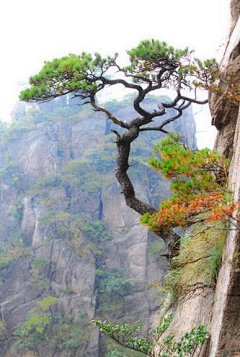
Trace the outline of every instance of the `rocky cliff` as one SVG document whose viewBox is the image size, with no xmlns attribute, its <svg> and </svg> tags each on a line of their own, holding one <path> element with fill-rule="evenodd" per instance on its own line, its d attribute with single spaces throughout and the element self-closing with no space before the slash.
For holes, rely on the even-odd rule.
<svg viewBox="0 0 240 357">
<path fill-rule="evenodd" d="M 1 343 L 0 356 L 5 357 L 27 356 L 68 357 L 78 356 L 85 357 L 121 356 L 117 346 L 102 338 L 90 322 L 93 318 L 109 319 L 117 321 L 131 321 L 140 320 L 148 328 L 161 305 L 162 292 L 150 288 L 153 281 L 162 281 L 166 266 L 165 258 L 160 256 L 163 246 L 139 224 L 137 214 L 127 207 L 114 178 L 115 150 L 110 124 L 104 117 L 93 113 L 88 106 L 80 107 L 66 98 L 35 107 L 23 108 L 20 104 L 12 111 L 16 119 L 10 127 L 1 126 L 0 145 L 1 152 L 0 167 L 0 254 L 1 288 L 0 300 L 1 312 Z M 151 134 L 141 137 L 133 148 L 132 159 L 133 166 L 131 175 L 139 195 L 156 206 L 168 191 L 168 184 L 145 166 L 145 159 L 151 152 L 150 142 L 160 138 Z M 177 122 L 171 126 L 171 130 L 181 131 L 191 147 L 195 147 L 195 126 L 190 110 Z M 133 115 L 129 108 L 129 101 L 108 103 L 111 109 L 127 118 Z M 145 105 L 154 105 L 154 100 L 150 99 Z M 130 352 L 129 356 L 138 355 Z"/>
<path fill-rule="evenodd" d="M 221 70 L 222 76 L 221 81 L 222 95 L 213 97 L 211 101 L 211 107 L 213 119 L 213 123 L 219 130 L 215 148 L 220 152 L 224 152 L 227 156 L 231 158 L 231 164 L 229 182 L 229 186 L 233 194 L 234 201 L 240 201 L 240 183 L 239 179 L 240 165 L 240 112 L 239 102 L 235 100 L 228 100 L 224 94 L 226 86 L 239 84 L 240 62 L 240 5 L 239 1 L 231 0 L 231 13 L 232 19 L 230 27 L 229 35 L 224 55 L 221 64 Z M 223 263 L 219 275 L 216 288 L 211 329 L 211 336 L 209 356 L 239 356 L 240 350 L 240 280 L 239 267 L 240 241 L 239 231 L 232 226 L 227 238 L 226 246 L 223 257 Z"/>
<path fill-rule="evenodd" d="M 208 343 L 194 351 L 192 356 L 220 357 L 227 356 L 240 356 L 240 284 L 239 265 L 240 243 L 239 231 L 234 224 L 229 228 L 228 233 L 225 238 L 225 245 L 222 256 L 222 265 L 216 280 L 216 284 L 200 284 L 202 277 L 196 276 L 198 284 L 192 287 L 191 291 L 178 301 L 173 310 L 174 314 L 173 320 L 167 331 L 161 338 L 159 342 L 162 344 L 165 337 L 174 334 L 176 340 L 180 339 L 183 335 L 199 325 L 205 325 L 210 333 L 210 337 Z M 240 4 L 238 0 L 231 0 L 231 14 L 232 18 L 223 58 L 221 62 L 220 69 L 221 75 L 219 84 L 221 91 L 217 94 L 210 94 L 210 106 L 212 117 L 212 123 L 218 129 L 218 133 L 215 144 L 215 149 L 219 154 L 223 154 L 231 160 L 231 165 L 229 175 L 229 189 L 233 194 L 233 201 L 239 201 L 240 190 L 239 186 L 240 158 L 240 144 L 239 137 L 240 133 L 239 90 L 240 56 Z M 212 238 L 216 240 L 220 230 L 216 230 Z M 159 356 L 159 346 L 155 350 L 155 355 Z"/>
<path fill-rule="evenodd" d="M 213 357 L 234 356 L 240 356 L 240 280 L 239 269 L 240 237 L 239 232 L 234 224 L 229 228 L 228 232 L 222 258 L 222 265 L 217 278 L 216 286 L 201 286 L 194 289 L 182 299 L 177 304 L 174 310 L 174 316 L 173 321 L 164 337 L 170 333 L 179 338 L 189 331 L 193 328 L 202 324 L 206 326 L 210 333 L 210 338 L 208 344 L 199 349 L 194 352 L 193 356 L 209 356 Z M 240 143 L 239 139 L 240 131 L 239 92 L 240 54 L 240 4 L 238 0 L 231 0 L 231 10 L 232 20 L 230 26 L 229 34 L 223 58 L 220 67 L 221 75 L 219 84 L 221 89 L 220 93 L 210 95 L 210 105 L 212 116 L 212 122 L 218 130 L 218 133 L 215 145 L 215 150 L 231 159 L 231 163 L 229 175 L 229 189 L 233 194 L 233 201 L 239 201 L 240 189 L 239 185 L 240 159 Z M 230 89 L 234 90 L 232 97 L 226 94 Z M 159 350 L 158 347 L 155 352 L 158 357 Z M 213 238 L 217 238 L 217 230 Z"/>
</svg>

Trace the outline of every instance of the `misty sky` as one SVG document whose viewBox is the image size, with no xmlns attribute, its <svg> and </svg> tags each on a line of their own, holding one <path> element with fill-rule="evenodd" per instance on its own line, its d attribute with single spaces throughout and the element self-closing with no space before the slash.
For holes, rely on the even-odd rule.
<svg viewBox="0 0 240 357">
<path fill-rule="evenodd" d="M 0 118 L 6 120 L 9 116 L 12 106 L 17 99 L 21 84 L 26 83 L 29 76 L 36 73 L 41 67 L 44 60 L 48 60 L 71 53 L 79 53 L 83 51 L 92 52 L 98 51 L 104 54 L 121 53 L 137 45 L 139 41 L 149 38 L 155 38 L 180 48 L 187 46 L 194 49 L 198 57 L 207 58 L 219 56 L 227 31 L 229 15 L 229 0 L 150 0 L 146 1 L 136 0 L 124 0 L 120 1 L 110 0 L 93 1 L 71 0 L 9 0 L 0 2 L 1 59 Z"/>
</svg>

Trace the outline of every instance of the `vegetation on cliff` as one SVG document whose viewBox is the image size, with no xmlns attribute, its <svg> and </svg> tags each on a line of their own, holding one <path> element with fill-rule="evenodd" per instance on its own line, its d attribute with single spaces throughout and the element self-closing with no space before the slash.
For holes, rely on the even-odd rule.
<svg viewBox="0 0 240 357">
<path fill-rule="evenodd" d="M 43 300 L 37 301 L 36 305 L 37 306 L 30 310 L 26 321 L 18 326 L 13 333 L 15 337 L 15 345 L 18 350 L 29 350 L 34 352 L 38 356 L 40 356 L 40 352 L 43 347 L 47 345 L 48 349 L 52 350 L 52 355 L 59 353 L 65 356 L 69 354 L 75 355 L 78 350 L 82 348 L 87 341 L 90 328 L 89 324 L 84 316 L 83 316 L 81 321 L 74 321 L 74 316 L 69 315 L 64 317 L 53 309 L 58 300 L 55 296 L 46 296 Z"/>
<path fill-rule="evenodd" d="M 161 202 L 159 211 L 151 215 L 148 213 L 142 216 L 141 222 L 153 232 L 171 228 L 178 228 L 183 232 L 178 242 L 178 253 L 172 261 L 171 268 L 165 279 L 165 287 L 173 294 L 172 298 L 182 297 L 190 292 L 205 286 L 212 286 L 216 280 L 217 271 L 220 265 L 226 234 L 230 221 L 238 222 L 239 211 L 233 214 L 239 206 L 232 202 L 232 196 L 228 189 L 228 176 L 230 161 L 223 156 L 208 149 L 194 151 L 189 150 L 179 134 L 172 134 L 162 140 L 154 149 L 155 156 L 149 159 L 149 165 L 167 178 L 171 180 L 171 187 L 172 195 L 170 199 L 166 199 Z"/>
<path fill-rule="evenodd" d="M 174 316 L 170 314 L 163 319 L 158 327 L 150 331 L 147 336 L 142 335 L 143 326 L 137 322 L 130 324 L 119 325 L 104 321 L 93 321 L 99 328 L 101 332 L 117 342 L 131 350 L 138 351 L 147 356 L 152 357 L 158 356 L 159 357 L 169 357 L 173 356 L 180 357 L 190 357 L 208 340 L 208 333 L 204 326 L 200 326 L 191 330 L 191 331 L 187 333 L 178 341 L 174 340 L 175 335 L 168 335 L 160 344 L 158 341 L 161 336 L 168 328 Z M 154 349 L 157 345 L 160 352 L 156 355 Z"/>
<path fill-rule="evenodd" d="M 230 220 L 239 225 L 239 205 L 232 202 L 232 198 L 227 186 L 228 180 L 229 160 L 213 151 L 206 149 L 193 151 L 189 150 L 179 134 L 170 134 L 154 147 L 155 156 L 149 159 L 149 165 L 172 181 L 171 188 L 173 196 L 161 202 L 159 211 L 152 214 L 147 213 L 142 216 L 141 222 L 154 232 L 172 228 L 182 230 L 181 237 L 177 243 L 176 256 L 172 258 L 170 270 L 166 276 L 163 288 L 172 304 L 177 300 L 184 298 L 214 285 L 221 261 L 224 244 Z M 102 332 L 126 347 L 139 351 L 148 356 L 156 355 L 156 345 L 158 352 L 157 356 L 192 356 L 199 344 L 203 344 L 209 338 L 204 326 L 197 327 L 183 336 L 180 341 L 176 341 L 175 335 L 169 335 L 159 342 L 160 334 L 155 335 L 151 338 L 141 335 L 142 327 L 137 324 L 133 325 L 118 325 L 106 322 L 98 321 L 95 322 Z M 155 330 L 163 333 L 161 325 Z"/>
</svg>

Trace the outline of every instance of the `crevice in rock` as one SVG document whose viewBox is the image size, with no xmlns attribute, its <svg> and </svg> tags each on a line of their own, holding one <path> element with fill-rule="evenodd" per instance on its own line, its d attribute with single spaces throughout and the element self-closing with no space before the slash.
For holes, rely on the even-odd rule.
<svg viewBox="0 0 240 357">
<path fill-rule="evenodd" d="M 101 190 L 99 194 L 99 198 L 98 213 L 98 220 L 102 220 L 103 218 L 103 203 L 101 195 L 102 195 L 102 194 Z"/>
<path fill-rule="evenodd" d="M 240 55 L 240 43 L 239 41 L 237 45 L 233 50 L 231 56 L 231 60 L 236 60 L 234 59 Z"/>
</svg>

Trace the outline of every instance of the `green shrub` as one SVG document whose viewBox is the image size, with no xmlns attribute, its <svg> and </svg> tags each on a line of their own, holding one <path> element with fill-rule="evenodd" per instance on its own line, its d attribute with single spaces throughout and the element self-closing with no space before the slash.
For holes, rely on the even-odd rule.
<svg viewBox="0 0 240 357">
<path fill-rule="evenodd" d="M 181 242 L 179 254 L 172 262 L 172 267 L 165 277 L 165 285 L 166 291 L 170 292 L 175 298 L 185 295 L 195 287 L 213 286 L 215 282 L 218 269 L 220 265 L 227 231 L 225 228 L 225 223 L 213 222 L 206 226 L 199 224 L 193 225 L 186 235 L 181 238 Z"/>
<path fill-rule="evenodd" d="M 21 232 L 18 236 L 14 237 L 8 242 L 4 242 L 0 243 L 0 270 L 4 270 L 13 262 L 21 257 L 25 256 L 29 256 L 31 251 L 30 252 L 30 247 L 27 247 L 23 241 L 22 234 Z"/>
<path fill-rule="evenodd" d="M 99 327 L 100 332 L 108 336 L 122 345 L 130 349 L 138 351 L 148 356 L 152 356 L 161 357 L 191 357 L 197 347 L 202 345 L 207 341 L 209 336 L 204 325 L 202 325 L 193 329 L 181 337 L 177 342 L 174 335 L 169 335 L 160 342 L 159 341 L 160 336 L 167 330 L 174 316 L 170 315 L 164 318 L 160 326 L 150 332 L 150 336 L 144 336 L 142 330 L 145 327 L 137 322 L 130 324 L 115 324 L 111 322 L 93 321 L 94 324 Z M 155 347 L 157 351 L 154 351 Z"/>
<path fill-rule="evenodd" d="M 27 351 L 32 351 L 37 352 L 40 347 L 42 348 L 57 349 L 62 355 L 71 354 L 75 355 L 79 348 L 83 347 L 88 342 L 91 329 L 85 318 L 83 318 L 79 321 L 74 321 L 73 316 L 69 315 L 65 317 L 58 313 L 54 307 L 59 300 L 53 296 L 46 296 L 43 300 L 37 301 L 35 307 L 29 311 L 26 321 L 17 326 L 13 334 L 15 337 L 15 346 L 18 350 Z"/>
</svg>

